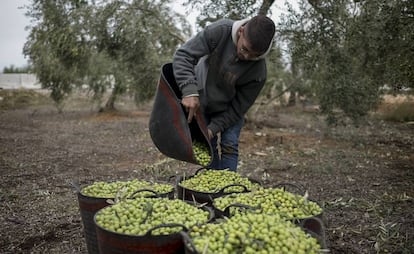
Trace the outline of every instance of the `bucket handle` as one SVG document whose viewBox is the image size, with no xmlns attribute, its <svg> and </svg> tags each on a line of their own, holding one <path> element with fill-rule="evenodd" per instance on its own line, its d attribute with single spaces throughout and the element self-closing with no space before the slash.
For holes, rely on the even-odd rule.
<svg viewBox="0 0 414 254">
<path fill-rule="evenodd" d="M 183 229 L 179 232 L 184 231 L 188 231 L 187 227 L 185 225 L 178 223 L 166 223 L 164 224 L 160 224 L 153 227 L 147 231 L 146 236 L 152 235 L 152 232 L 157 229 L 161 228 L 165 228 L 169 227 L 173 228 L 174 227 L 180 227 Z"/>
<path fill-rule="evenodd" d="M 224 187 L 218 192 L 216 193 L 219 194 L 225 194 L 238 193 L 242 193 L 249 192 L 249 191 L 245 185 L 239 184 L 230 184 Z M 243 189 L 243 191 L 239 192 L 225 192 L 227 193 L 223 192 L 228 188 L 232 187 L 236 187 L 235 186 L 244 188 Z"/>
<path fill-rule="evenodd" d="M 158 197 L 159 195 L 159 193 L 155 192 L 156 191 L 149 189 L 147 189 L 143 188 L 145 189 L 140 189 L 133 192 L 129 197 L 130 199 L 134 198 L 134 194 L 135 195 L 142 192 L 149 192 L 153 194 L 153 196 L 145 196 L 148 197 Z"/>
<path fill-rule="evenodd" d="M 71 180 L 69 184 L 73 187 L 75 192 L 77 193 L 81 193 L 81 189 L 80 184 L 78 181 L 74 180 Z"/>
<path fill-rule="evenodd" d="M 228 215 L 230 215 L 230 208 L 233 207 L 246 209 L 251 210 L 256 210 L 261 208 L 259 207 L 255 207 L 240 203 L 233 203 L 235 204 L 231 204 L 226 207 L 223 212 Z"/>
<path fill-rule="evenodd" d="M 255 184 L 257 184 L 261 186 L 264 184 L 260 181 L 256 179 L 252 178 L 248 178 L 249 181 Z"/>
<path fill-rule="evenodd" d="M 311 217 L 300 220 L 299 225 L 306 232 L 317 239 L 318 239 L 319 242 L 322 248 L 323 249 L 327 249 L 326 239 L 325 232 L 325 228 L 323 223 L 321 219 L 317 217 Z"/>
<path fill-rule="evenodd" d="M 197 169 L 194 174 L 195 175 L 196 175 L 202 171 L 204 170 L 208 170 L 206 169 L 208 168 L 202 167 L 198 169 Z"/>
<path fill-rule="evenodd" d="M 302 186 L 301 186 L 297 184 L 292 183 L 282 182 L 283 183 L 279 183 L 272 186 L 274 188 L 283 188 L 281 189 L 286 190 L 286 187 L 292 187 L 296 189 L 297 192 L 298 190 L 298 194 L 304 195 L 305 193 L 305 192 Z"/>
<path fill-rule="evenodd" d="M 187 232 L 181 231 L 180 233 L 183 239 L 185 247 L 186 247 L 186 252 L 184 253 L 195 254 L 199 254 L 199 253 L 194 245 L 193 241 L 192 240 Z"/>
<path fill-rule="evenodd" d="M 167 183 L 168 182 L 173 183 L 175 185 L 177 185 L 181 180 L 182 176 L 176 175 L 171 175 L 168 179 Z"/>
</svg>

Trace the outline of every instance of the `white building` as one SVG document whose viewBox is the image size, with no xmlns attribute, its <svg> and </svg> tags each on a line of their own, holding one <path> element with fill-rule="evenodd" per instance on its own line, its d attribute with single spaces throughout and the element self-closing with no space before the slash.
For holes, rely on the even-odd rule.
<svg viewBox="0 0 414 254">
<path fill-rule="evenodd" d="M 41 85 L 34 74 L 16 73 L 0 73 L 0 89 L 18 89 L 22 88 L 27 89 L 41 89 Z"/>
</svg>

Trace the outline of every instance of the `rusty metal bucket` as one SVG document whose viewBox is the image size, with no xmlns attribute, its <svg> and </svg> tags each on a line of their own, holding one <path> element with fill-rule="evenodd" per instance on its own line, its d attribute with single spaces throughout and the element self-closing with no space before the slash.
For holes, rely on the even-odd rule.
<svg viewBox="0 0 414 254">
<path fill-rule="evenodd" d="M 208 146 L 211 159 L 213 155 L 212 147 L 208 137 L 207 125 L 203 116 L 201 113 L 196 114 L 195 119 L 189 125 L 187 122 L 187 115 L 181 103 L 181 99 L 182 95 L 174 78 L 172 63 L 168 63 L 162 66 L 161 73 L 155 97 L 152 111 L 150 117 L 149 125 L 150 135 L 153 142 L 160 152 L 167 156 L 175 159 L 199 165 L 201 163 L 197 161 L 193 149 L 193 141 L 198 141 Z"/>
</svg>

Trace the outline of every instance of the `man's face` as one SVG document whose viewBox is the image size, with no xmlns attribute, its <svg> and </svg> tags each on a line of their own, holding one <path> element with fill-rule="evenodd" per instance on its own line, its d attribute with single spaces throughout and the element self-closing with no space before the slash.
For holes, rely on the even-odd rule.
<svg viewBox="0 0 414 254">
<path fill-rule="evenodd" d="M 239 34 L 237 44 L 237 54 L 239 59 L 242 60 L 250 60 L 256 58 L 261 54 L 252 50 L 251 44 L 247 39 L 245 35 L 246 34 L 245 29 L 246 31 L 246 26 L 241 26 L 238 32 Z"/>
</svg>

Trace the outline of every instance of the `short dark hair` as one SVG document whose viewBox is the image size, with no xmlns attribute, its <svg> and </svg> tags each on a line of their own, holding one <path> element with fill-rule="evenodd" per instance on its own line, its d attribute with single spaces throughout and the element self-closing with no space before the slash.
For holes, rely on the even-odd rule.
<svg viewBox="0 0 414 254">
<path fill-rule="evenodd" d="M 269 47 L 273 39 L 275 32 L 275 25 L 273 21 L 268 17 L 264 15 L 257 15 L 248 21 L 246 25 L 246 30 L 247 34 L 246 35 L 247 39 L 251 44 L 253 50 L 259 53 L 265 53 Z"/>
</svg>

